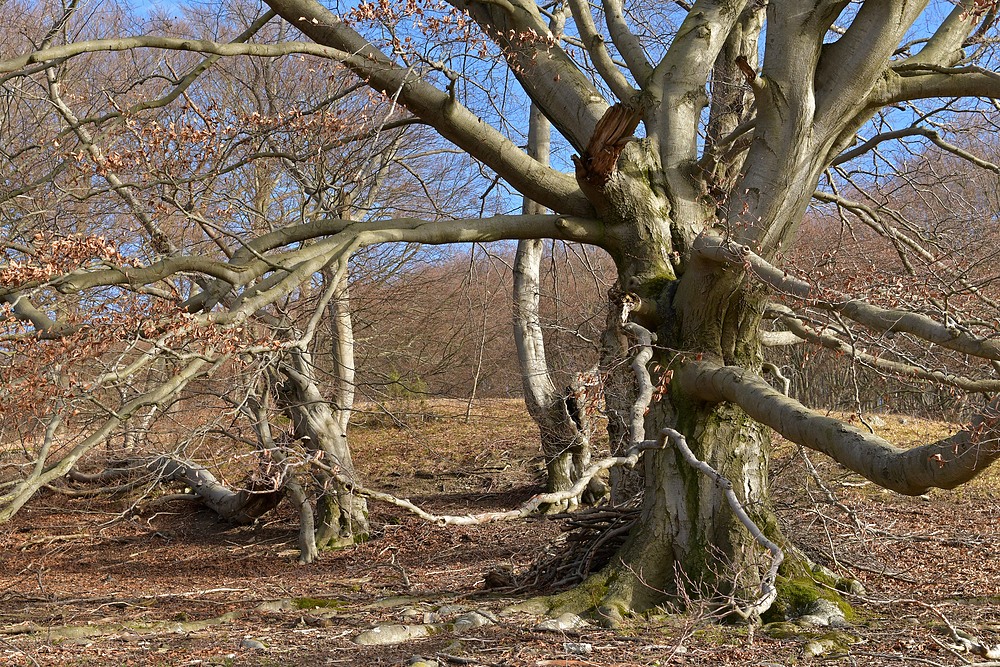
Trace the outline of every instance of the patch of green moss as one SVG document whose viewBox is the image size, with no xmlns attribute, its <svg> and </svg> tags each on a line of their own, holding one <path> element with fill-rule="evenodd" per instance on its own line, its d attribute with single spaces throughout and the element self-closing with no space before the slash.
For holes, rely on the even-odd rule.
<svg viewBox="0 0 1000 667">
<path fill-rule="evenodd" d="M 296 609 L 302 610 L 320 608 L 340 610 L 346 608 L 347 604 L 344 600 L 329 598 L 322 598 L 303 597 L 299 598 L 294 598 L 292 602 Z"/>
<path fill-rule="evenodd" d="M 837 581 L 820 573 L 810 573 L 794 577 L 780 577 L 776 583 L 778 594 L 777 600 L 761 618 L 766 623 L 785 621 L 809 613 L 810 608 L 818 599 L 825 599 L 837 605 L 847 621 L 852 623 L 857 621 L 857 614 L 853 609 L 833 588 Z"/>
<path fill-rule="evenodd" d="M 578 585 L 567 591 L 542 599 L 548 608 L 547 613 L 558 615 L 567 612 L 580 614 L 594 610 L 602 605 L 608 593 L 608 579 L 606 573 L 599 573 L 590 576 Z"/>
</svg>

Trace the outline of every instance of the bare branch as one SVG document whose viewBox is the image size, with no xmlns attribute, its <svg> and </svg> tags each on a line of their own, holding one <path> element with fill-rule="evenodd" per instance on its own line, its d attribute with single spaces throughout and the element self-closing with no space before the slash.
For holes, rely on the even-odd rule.
<svg viewBox="0 0 1000 667">
<path fill-rule="evenodd" d="M 586 0 L 570 0 L 569 4 L 574 18 L 581 35 L 582 42 L 602 79 L 606 82 L 617 97 L 624 102 L 629 102 L 637 92 L 630 84 L 614 62 L 608 51 L 603 38 L 598 32 L 593 20 L 589 4 Z"/>
<path fill-rule="evenodd" d="M 716 236 L 702 235 L 695 241 L 695 252 L 705 259 L 730 263 L 741 266 L 779 293 L 800 299 L 813 307 L 841 314 L 876 331 L 883 332 L 905 332 L 952 350 L 986 359 L 1000 360 L 1000 341 L 976 338 L 955 327 L 940 323 L 927 316 L 907 311 L 883 308 L 827 290 L 821 290 L 803 280 L 791 276 L 754 253 L 746 246 L 741 246 Z"/>
<path fill-rule="evenodd" d="M 913 365 L 876 356 L 860 349 L 856 346 L 841 339 L 828 330 L 816 331 L 788 310 L 779 314 L 779 321 L 788 328 L 789 332 L 803 340 L 828 348 L 871 367 L 889 372 L 900 377 L 910 377 L 955 387 L 971 393 L 991 393 L 1000 392 L 1000 380 L 989 379 L 977 380 L 937 370 L 929 370 Z"/>
<path fill-rule="evenodd" d="M 625 21 L 623 7 L 620 0 L 602 0 L 608 31 L 613 43 L 625 61 L 635 80 L 636 80 L 643 89 L 649 82 L 653 69 L 640 42 L 632 32 Z"/>
<path fill-rule="evenodd" d="M 608 457 L 593 463 L 583 471 L 572 487 L 563 491 L 537 494 L 516 509 L 470 515 L 436 515 L 426 511 L 407 499 L 397 497 L 386 493 L 365 488 L 354 481 L 341 477 L 337 471 L 318 461 L 312 463 L 334 476 L 356 494 L 403 508 L 423 519 L 441 526 L 454 525 L 474 525 L 525 518 L 535 512 L 542 505 L 555 505 L 581 496 L 593 478 L 601 472 L 617 466 L 633 467 L 637 464 L 642 453 L 647 450 L 663 448 L 664 442 L 649 440 L 638 443 L 630 448 L 625 455 Z"/>
</svg>

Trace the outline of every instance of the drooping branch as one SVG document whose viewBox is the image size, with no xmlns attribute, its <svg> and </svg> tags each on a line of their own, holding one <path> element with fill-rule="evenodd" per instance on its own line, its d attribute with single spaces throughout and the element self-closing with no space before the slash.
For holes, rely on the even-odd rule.
<svg viewBox="0 0 1000 667">
<path fill-rule="evenodd" d="M 795 400 L 781 394 L 760 377 L 741 368 L 692 361 L 683 365 L 677 378 L 685 389 L 703 400 L 715 402 L 727 401 L 737 404 L 754 419 L 770 427 L 789 440 L 828 455 L 839 463 L 881 486 L 908 495 L 921 495 L 931 488 L 953 488 L 974 478 L 1000 456 L 1000 406 L 995 399 L 974 421 L 970 428 L 948 438 L 907 450 L 898 448 L 885 440 L 839 420 L 816 413 Z"/>
<path fill-rule="evenodd" d="M 870 367 L 888 372 L 901 377 L 907 377 L 930 381 L 935 383 L 958 388 L 971 393 L 989 393 L 1000 392 L 1000 380 L 990 379 L 973 379 L 938 370 L 929 370 L 918 366 L 873 355 L 842 339 L 829 330 L 817 331 L 796 316 L 789 309 L 781 309 L 778 313 L 778 320 L 794 335 L 805 341 L 833 350 Z"/>
<path fill-rule="evenodd" d="M 876 331 L 906 333 L 955 351 L 986 359 L 1000 360 L 1000 341 L 977 338 L 955 327 L 940 323 L 925 315 L 897 309 L 887 309 L 828 290 L 822 290 L 774 266 L 750 250 L 749 246 L 742 246 L 716 236 L 705 234 L 695 241 L 695 252 L 704 260 L 728 263 L 742 267 L 780 294 L 794 297 L 815 308 L 838 313 Z"/>
<path fill-rule="evenodd" d="M 125 403 L 115 411 L 97 428 L 87 437 L 80 442 L 56 463 L 49 466 L 41 473 L 21 482 L 10 492 L 0 498 L 0 523 L 6 522 L 43 486 L 68 473 L 83 455 L 106 440 L 114 431 L 143 407 L 163 404 L 174 397 L 185 388 L 190 381 L 221 362 L 210 364 L 203 358 L 195 358 L 190 361 L 171 377 L 150 390 Z"/>
<path fill-rule="evenodd" d="M 757 543 L 767 549 L 772 555 L 771 564 L 761 582 L 761 595 L 756 601 L 746 607 L 742 607 L 734 602 L 732 610 L 744 620 L 756 620 L 769 609 L 777 598 L 777 589 L 775 584 L 779 568 L 784 559 L 784 552 L 778 545 L 766 537 L 763 532 L 749 516 L 735 493 L 732 482 L 706 463 L 697 458 L 688 445 L 683 435 L 675 430 L 667 428 L 661 431 L 665 440 L 669 440 L 680 452 L 688 464 L 713 480 L 723 492 L 732 512 L 745 527 Z"/>
</svg>

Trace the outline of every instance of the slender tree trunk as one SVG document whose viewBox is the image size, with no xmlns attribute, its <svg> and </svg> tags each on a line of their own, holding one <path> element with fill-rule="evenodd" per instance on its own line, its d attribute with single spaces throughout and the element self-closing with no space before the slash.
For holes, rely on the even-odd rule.
<svg viewBox="0 0 1000 667">
<path fill-rule="evenodd" d="M 363 498 L 354 495 L 341 480 L 355 480 L 356 473 L 348 444 L 347 434 L 336 412 L 324 398 L 319 389 L 311 356 L 307 351 L 293 348 L 279 370 L 282 380 L 278 388 L 279 405 L 292 421 L 294 437 L 305 444 L 307 450 L 321 457 L 323 465 L 335 471 L 336 476 L 317 468 L 316 474 L 318 485 L 322 492 L 316 504 L 316 545 L 318 549 L 341 547 L 366 539 L 369 532 L 367 503 Z"/>
<path fill-rule="evenodd" d="M 546 463 L 548 492 L 564 491 L 572 487 L 589 464 L 591 456 L 590 388 L 580 379 L 561 389 L 557 389 L 548 368 L 539 311 L 540 289 L 540 267 L 545 241 L 532 239 L 519 241 L 515 257 L 513 287 L 514 301 L 514 334 L 521 370 L 524 393 L 527 409 L 539 428 L 541 446 Z M 547 164 L 550 150 L 549 123 L 533 105 L 529 119 L 528 151 L 539 161 Z M 561 506 L 550 507 L 550 512 L 576 508 L 581 500 L 592 503 L 606 495 L 606 488 L 601 480 L 593 479 L 582 498 L 571 499 Z M 544 213 L 544 208 L 526 198 L 522 207 L 525 214 Z"/>
</svg>

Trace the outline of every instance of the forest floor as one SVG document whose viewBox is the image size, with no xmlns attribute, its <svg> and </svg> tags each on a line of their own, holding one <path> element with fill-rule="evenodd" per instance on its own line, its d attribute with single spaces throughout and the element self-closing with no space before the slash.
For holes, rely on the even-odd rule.
<svg viewBox="0 0 1000 667">
<path fill-rule="evenodd" d="M 551 667 L 661 665 L 1000 665 L 955 649 L 948 623 L 991 646 L 1000 643 L 1000 471 L 990 471 L 960 490 L 911 499 L 880 490 L 813 454 L 811 459 L 836 505 L 810 474 L 796 449 L 778 440 L 773 477 L 775 500 L 785 531 L 813 560 L 863 583 L 866 594 L 849 598 L 858 615 L 847 642 L 820 657 L 809 657 L 811 640 L 822 639 L 822 630 L 777 638 L 760 629 L 719 625 L 705 612 L 634 619 L 613 632 L 594 624 L 559 632 L 538 630 L 539 616 L 505 610 L 533 594 L 485 588 L 486 573 L 526 569 L 561 532 L 562 522 L 541 519 L 447 528 L 431 525 L 395 507 L 372 504 L 373 540 L 355 547 L 323 554 L 315 565 L 297 565 L 295 513 L 285 503 L 255 526 L 232 527 L 192 502 L 152 503 L 158 489 L 145 498 L 70 497 L 52 492 L 37 498 L 0 531 L 0 665 L 408 665 L 419 656 L 428 664 Z M 367 486 L 405 496 L 437 513 L 470 513 L 515 507 L 538 491 L 539 462 L 535 429 L 518 401 L 488 401 L 477 404 L 467 424 L 461 403 L 414 404 L 400 423 L 375 416 L 354 426 L 351 441 Z M 949 425 L 884 414 L 875 429 L 901 445 L 940 437 Z M 363 633 L 386 623 L 424 628 L 410 642 L 362 647 L 354 641 Z M 451 624 L 464 617 L 484 624 L 461 631 Z"/>
</svg>

